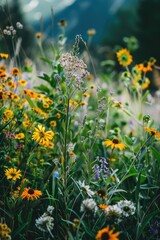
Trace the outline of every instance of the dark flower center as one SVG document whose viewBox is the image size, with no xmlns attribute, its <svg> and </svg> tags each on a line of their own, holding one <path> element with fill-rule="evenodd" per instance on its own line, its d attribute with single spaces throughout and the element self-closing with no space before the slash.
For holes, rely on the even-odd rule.
<svg viewBox="0 0 160 240">
<path fill-rule="evenodd" d="M 122 59 L 122 61 L 126 62 L 128 59 L 126 55 L 123 55 L 121 59 Z"/>
<path fill-rule="evenodd" d="M 34 190 L 30 188 L 28 191 L 28 194 L 32 195 L 33 193 L 34 195 Z"/>
<path fill-rule="evenodd" d="M 97 192 L 100 197 L 105 197 L 106 195 L 106 193 L 104 189 L 99 189 L 101 190 L 97 190 L 99 191 Z"/>
<path fill-rule="evenodd" d="M 115 138 L 111 141 L 115 144 L 118 144 L 119 142 L 120 141 L 116 138 Z"/>
<path fill-rule="evenodd" d="M 127 212 L 131 209 L 127 206 L 126 206 L 122 209 L 126 212 Z"/>
<path fill-rule="evenodd" d="M 110 238 L 108 234 L 108 232 L 107 234 L 106 232 L 102 234 L 101 240 L 109 240 Z"/>
</svg>

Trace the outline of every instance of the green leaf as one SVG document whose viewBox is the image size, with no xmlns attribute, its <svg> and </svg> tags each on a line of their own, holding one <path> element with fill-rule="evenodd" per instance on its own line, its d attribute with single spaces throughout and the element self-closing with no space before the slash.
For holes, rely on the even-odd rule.
<svg viewBox="0 0 160 240">
<path fill-rule="evenodd" d="M 133 144 L 133 142 L 131 138 L 126 135 L 125 134 L 124 139 L 125 141 L 127 145 L 128 145 L 132 146 Z"/>
<path fill-rule="evenodd" d="M 157 149 L 152 146 L 150 148 L 154 157 L 159 161 L 160 164 L 160 153 Z"/>
<path fill-rule="evenodd" d="M 49 94 L 50 93 L 50 89 L 46 86 L 42 84 L 39 86 L 34 87 L 34 89 L 36 89 L 43 93 L 45 93 L 45 92 Z"/>
<path fill-rule="evenodd" d="M 29 104 L 31 108 L 36 108 L 35 104 L 33 102 L 26 94 L 25 97 Z"/>
</svg>

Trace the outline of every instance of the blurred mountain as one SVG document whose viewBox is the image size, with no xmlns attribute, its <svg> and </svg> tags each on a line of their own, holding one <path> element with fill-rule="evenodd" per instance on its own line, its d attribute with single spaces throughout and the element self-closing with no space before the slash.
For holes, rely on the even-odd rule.
<svg viewBox="0 0 160 240">
<path fill-rule="evenodd" d="M 70 40 L 75 38 L 76 34 L 81 34 L 85 40 L 87 37 L 87 33 L 86 35 L 87 30 L 93 28 L 96 30 L 96 34 L 93 39 L 95 43 L 99 43 L 103 37 L 108 35 L 110 30 L 109 30 L 111 26 L 119 20 L 116 16 L 117 12 L 124 8 L 126 12 L 132 9 L 133 12 L 136 7 L 138 0 L 80 0 L 72 0 L 69 5 L 64 8 L 60 3 L 62 1 L 59 1 L 59 11 L 55 11 L 54 18 L 54 36 L 57 36 L 60 32 L 59 28 L 57 24 L 62 19 L 67 20 L 68 24 L 66 28 L 66 33 L 68 37 L 69 35 Z M 52 31 L 52 25 L 51 14 L 47 14 L 49 15 L 43 19 L 43 29 L 45 29 L 45 33 L 51 37 Z M 40 31 L 39 23 L 33 23 L 37 31 Z M 125 21 L 129 21 L 126 18 Z M 53 10 L 54 12 L 54 5 Z M 62 3 L 63 5 L 63 0 Z"/>
</svg>

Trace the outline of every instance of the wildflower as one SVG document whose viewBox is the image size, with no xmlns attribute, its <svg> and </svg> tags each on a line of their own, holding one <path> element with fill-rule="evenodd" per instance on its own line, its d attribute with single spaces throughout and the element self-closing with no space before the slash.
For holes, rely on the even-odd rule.
<svg viewBox="0 0 160 240">
<path fill-rule="evenodd" d="M 3 59 L 7 59 L 9 55 L 4 53 L 0 53 L 0 57 Z"/>
<path fill-rule="evenodd" d="M 103 189 L 101 189 L 97 191 L 98 196 L 102 198 L 106 198 L 106 191 Z"/>
<path fill-rule="evenodd" d="M 6 225 L 8 224 L 2 223 L 0 223 L 0 239 L 5 240 L 11 240 L 11 235 L 10 237 L 11 229 Z"/>
<path fill-rule="evenodd" d="M 83 105 L 87 105 L 87 102 L 83 101 L 79 103 L 81 104 L 79 105 L 85 106 Z"/>
<path fill-rule="evenodd" d="M 131 64 L 132 62 L 132 56 L 128 50 L 126 49 L 122 49 L 117 52 L 116 53 L 120 66 L 121 65 L 125 67 Z"/>
<path fill-rule="evenodd" d="M 158 134 L 157 130 L 155 128 L 151 128 L 145 127 L 144 130 L 153 136 L 157 136 Z"/>
<path fill-rule="evenodd" d="M 51 122 L 50 120 L 50 126 L 55 127 L 56 125 L 56 121 L 52 120 Z"/>
<path fill-rule="evenodd" d="M 95 174 L 94 177 L 95 180 L 99 180 L 100 178 L 101 169 L 100 168 L 98 164 L 96 164 L 93 166 L 93 170 Z"/>
<path fill-rule="evenodd" d="M 84 190 L 85 190 L 88 196 L 91 197 L 96 193 L 91 190 L 89 185 L 85 185 L 85 181 L 81 182 L 79 179 L 78 183 L 83 191 Z"/>
<path fill-rule="evenodd" d="M 27 85 L 27 81 L 23 79 L 19 80 L 18 79 L 19 84 L 24 87 L 25 86 Z"/>
<path fill-rule="evenodd" d="M 103 210 L 104 208 L 105 210 L 108 206 L 109 205 L 103 204 L 99 204 L 98 207 Z"/>
<path fill-rule="evenodd" d="M 115 220 L 114 221 L 118 220 L 120 223 L 121 219 L 122 211 L 120 207 L 115 204 L 116 205 L 112 205 L 108 206 L 105 210 L 104 208 L 104 212 L 105 216 L 111 220 Z"/>
<path fill-rule="evenodd" d="M 83 92 L 83 96 L 87 98 L 90 96 L 89 94 L 85 92 L 84 94 Z"/>
<path fill-rule="evenodd" d="M 152 67 L 150 63 L 150 62 L 145 61 L 143 64 L 142 71 L 145 73 L 149 71 L 152 71 Z"/>
<path fill-rule="evenodd" d="M 35 224 L 37 228 L 43 232 L 47 232 L 48 231 L 52 236 L 51 231 L 53 230 L 54 224 L 54 218 L 50 216 L 52 213 L 52 211 L 48 212 L 48 211 L 46 212 L 41 216 L 37 219 L 36 218 L 36 222 Z"/>
<path fill-rule="evenodd" d="M 121 213 L 123 217 L 129 217 L 131 215 L 135 214 L 135 210 L 136 210 L 134 203 L 130 201 L 124 200 L 120 200 L 122 201 L 119 201 L 117 205 L 122 211 L 122 213 Z"/>
<path fill-rule="evenodd" d="M 61 115 L 60 113 L 57 113 L 56 116 L 58 119 L 62 116 Z"/>
<path fill-rule="evenodd" d="M 108 139 L 104 142 L 104 144 L 106 147 L 111 146 L 112 149 L 117 148 L 121 151 L 124 149 L 125 149 L 126 145 L 125 147 L 125 144 L 121 143 L 119 139 L 117 138 L 113 138 L 112 140 Z"/>
<path fill-rule="evenodd" d="M 83 199 L 80 209 L 81 212 L 87 211 L 91 211 L 96 212 L 98 208 L 97 209 L 96 203 L 92 198 L 88 198 L 84 200 Z"/>
<path fill-rule="evenodd" d="M 42 38 L 43 34 L 41 32 L 37 32 L 36 35 L 37 40 L 38 39 Z"/>
<path fill-rule="evenodd" d="M 27 198 L 28 200 L 32 200 L 37 199 L 42 195 L 42 192 L 39 190 L 35 190 L 29 187 L 28 188 L 24 188 L 24 191 L 23 191 L 21 196 L 23 200 L 24 199 Z"/>
<path fill-rule="evenodd" d="M 80 220 L 76 218 L 74 218 L 73 221 L 74 222 L 73 226 L 74 230 L 76 230 L 79 224 Z"/>
<path fill-rule="evenodd" d="M 81 80 L 89 73 L 86 70 L 87 66 L 83 61 L 76 56 L 74 56 L 69 53 L 64 53 L 66 54 L 62 54 L 59 60 L 60 64 L 64 70 L 65 72 L 66 77 L 70 79 L 71 78 L 73 78 L 81 82 Z"/>
<path fill-rule="evenodd" d="M 96 30 L 94 29 L 88 29 L 87 32 L 88 35 L 91 36 L 95 35 L 96 34 Z"/>
<path fill-rule="evenodd" d="M 96 240 L 117 240 L 120 238 L 116 238 L 119 236 L 119 232 L 113 233 L 114 229 L 110 230 L 109 227 L 105 227 L 107 228 L 104 228 L 98 231 L 98 232 L 96 236 Z"/>
<path fill-rule="evenodd" d="M 14 114 L 12 110 L 7 109 L 4 111 L 4 115 L 8 118 L 6 119 L 10 119 L 14 117 Z"/>
<path fill-rule="evenodd" d="M 23 134 L 25 133 L 19 133 L 15 135 L 15 138 L 18 139 L 23 139 L 25 135 Z"/>
<path fill-rule="evenodd" d="M 10 168 L 5 170 L 5 174 L 7 178 L 8 179 L 12 179 L 13 181 L 17 181 L 15 180 L 20 179 L 21 175 L 21 170 L 17 170 L 16 168 Z"/>
<path fill-rule="evenodd" d="M 67 22 L 67 21 L 63 19 L 58 22 L 58 26 L 62 27 L 66 27 L 68 23 Z"/>
<path fill-rule="evenodd" d="M 54 137 L 54 132 L 52 131 L 46 131 L 45 133 L 45 127 L 44 127 L 40 124 L 39 123 L 37 129 L 36 127 L 34 133 L 33 131 L 32 139 L 36 141 L 40 144 L 42 145 L 48 143 L 51 139 L 52 141 L 53 135 Z"/>
<path fill-rule="evenodd" d="M 20 70 L 17 68 L 12 68 L 11 73 L 14 77 L 15 76 L 21 75 Z"/>
</svg>

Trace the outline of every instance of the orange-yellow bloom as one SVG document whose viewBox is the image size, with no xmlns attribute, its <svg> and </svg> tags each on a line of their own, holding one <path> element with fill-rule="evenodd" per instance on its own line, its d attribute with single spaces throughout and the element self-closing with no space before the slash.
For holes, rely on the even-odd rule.
<svg viewBox="0 0 160 240">
<path fill-rule="evenodd" d="M 104 228 L 98 231 L 98 232 L 96 236 L 96 240 L 119 240 L 119 238 L 116 238 L 119 236 L 119 232 L 113 233 L 114 229 L 110 230 L 109 231 L 109 227 L 105 227 L 107 228 Z"/>
<path fill-rule="evenodd" d="M 132 56 L 128 50 L 126 49 L 122 49 L 116 52 L 116 53 L 118 60 L 119 64 L 125 67 L 131 64 L 132 62 Z"/>
<path fill-rule="evenodd" d="M 23 198 L 21 199 L 25 199 L 25 198 L 29 200 L 31 200 L 38 199 L 42 194 L 43 193 L 39 190 L 35 190 L 29 187 L 27 189 L 26 187 L 22 193 L 21 197 Z"/>
<path fill-rule="evenodd" d="M 9 179 L 13 179 L 11 180 L 15 181 L 21 177 L 21 171 L 16 169 L 17 168 L 10 168 L 5 170 L 5 174 L 8 180 Z"/>
<path fill-rule="evenodd" d="M 119 139 L 117 138 L 113 138 L 112 140 L 108 139 L 104 142 L 104 144 L 106 147 L 111 146 L 112 149 L 116 148 L 122 151 L 123 150 L 124 150 L 126 146 L 124 145 L 126 144 L 121 143 Z"/>
</svg>

